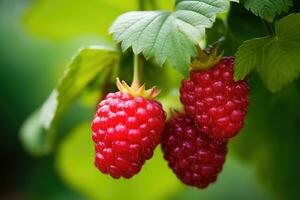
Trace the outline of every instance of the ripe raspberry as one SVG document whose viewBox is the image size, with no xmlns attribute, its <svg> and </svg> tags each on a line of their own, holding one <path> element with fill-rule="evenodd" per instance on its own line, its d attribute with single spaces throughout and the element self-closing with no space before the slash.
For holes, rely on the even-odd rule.
<svg viewBox="0 0 300 200">
<path fill-rule="evenodd" d="M 160 142 L 161 135 L 163 130 L 166 116 L 160 104 L 153 100 L 149 100 L 142 97 L 134 97 L 127 93 L 117 92 L 108 94 L 105 99 L 99 104 L 97 113 L 92 123 L 93 139 L 95 143 L 95 165 L 102 172 L 110 175 L 115 178 L 119 178 L 122 176 L 125 178 L 129 178 L 138 173 L 145 161 L 152 157 L 154 149 Z"/>
<path fill-rule="evenodd" d="M 216 181 L 218 173 L 222 170 L 223 165 L 227 151 L 227 142 L 211 139 L 199 132 L 195 126 L 193 118 L 187 115 L 180 115 L 167 122 L 162 139 L 162 149 L 164 153 L 164 158 L 168 161 L 168 165 L 183 183 L 200 188 L 204 188 Z"/>
<path fill-rule="evenodd" d="M 194 117 L 201 132 L 202 132 L 210 136 L 208 137 L 219 139 L 227 139 L 236 135 L 243 126 L 245 116 L 247 112 L 249 87 L 246 81 L 239 81 L 235 82 L 233 79 L 233 68 L 234 58 L 230 57 L 221 58 L 221 61 L 213 67 L 207 70 L 203 71 L 192 70 L 190 73 L 190 80 L 183 80 L 180 90 L 181 95 L 180 99 L 184 106 L 186 112 Z"/>
</svg>

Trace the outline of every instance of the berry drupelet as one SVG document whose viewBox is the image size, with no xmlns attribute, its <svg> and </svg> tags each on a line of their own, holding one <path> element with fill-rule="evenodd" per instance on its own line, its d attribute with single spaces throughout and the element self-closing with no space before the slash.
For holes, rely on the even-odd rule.
<svg viewBox="0 0 300 200">
<path fill-rule="evenodd" d="M 129 178 L 138 173 L 145 161 L 152 157 L 154 149 L 160 142 L 162 132 L 163 132 L 166 116 L 160 104 L 151 99 L 159 93 L 155 89 L 155 88 L 145 91 L 143 86 L 139 88 L 140 90 L 130 88 L 125 82 L 121 83 L 118 81 L 119 92 L 108 94 L 104 100 L 100 102 L 97 112 L 92 123 L 92 128 L 93 134 L 92 138 L 95 143 L 95 166 L 103 173 L 111 175 L 114 178 L 121 178 L 119 177 Z"/>
<path fill-rule="evenodd" d="M 205 188 L 211 183 L 215 182 L 219 173 L 222 169 L 227 151 L 227 142 L 211 139 L 201 133 L 195 126 L 193 117 L 184 114 L 170 119 L 166 124 L 165 130 L 162 139 L 162 149 L 164 154 L 164 158 L 168 161 L 168 165 L 182 182 L 188 185 L 200 188 Z"/>
<path fill-rule="evenodd" d="M 190 73 L 190 78 L 182 81 L 180 92 L 180 100 L 184 106 L 185 112 L 194 117 L 200 131 L 212 138 L 221 139 L 228 139 L 234 137 L 243 126 L 245 116 L 246 116 L 249 99 L 249 88 L 246 81 L 234 81 L 233 76 L 233 72 L 234 58 L 230 57 L 224 57 L 210 68 L 203 70 L 192 70 Z"/>
</svg>

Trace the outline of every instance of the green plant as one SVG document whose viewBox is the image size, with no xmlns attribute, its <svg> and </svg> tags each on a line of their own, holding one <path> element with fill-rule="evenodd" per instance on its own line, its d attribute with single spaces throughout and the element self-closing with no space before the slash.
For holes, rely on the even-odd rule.
<svg viewBox="0 0 300 200">
<path fill-rule="evenodd" d="M 261 81 L 253 74 L 249 75 L 250 85 L 255 91 L 248 119 L 244 132 L 249 132 L 235 142 L 233 148 L 240 154 L 244 153 L 245 149 L 237 144 L 245 142 L 242 138 L 253 137 L 258 137 L 255 132 L 259 130 L 272 134 L 272 130 L 277 133 L 271 125 L 273 119 L 280 120 L 275 117 L 281 114 L 277 111 L 275 116 L 271 116 L 273 107 L 268 108 L 269 113 L 260 113 L 264 103 L 272 102 L 272 106 L 284 106 L 289 110 L 286 114 L 292 113 L 293 120 L 282 120 L 282 131 L 290 130 L 289 138 L 294 138 L 292 146 L 286 149 L 286 153 L 291 153 L 299 143 L 295 142 L 299 136 L 295 134 L 300 129 L 295 124 L 299 119 L 296 111 L 300 110 L 297 102 L 299 95 L 297 82 L 287 86 L 286 85 L 298 78 L 300 71 L 300 27 L 300 13 L 293 13 L 289 10 L 299 11 L 297 1 L 283 0 L 244 1 L 232 3 L 228 0 L 199 0 L 193 1 L 185 0 L 169 1 L 166 6 L 153 0 L 151 4 L 143 1 L 139 4 L 141 11 L 132 11 L 119 16 L 110 28 L 114 41 L 121 44 L 121 48 L 113 47 L 118 45 L 95 46 L 84 48 L 73 58 L 57 88 L 52 92 L 49 98 L 39 110 L 27 120 L 21 130 L 22 141 L 27 150 L 37 155 L 45 155 L 57 150 L 54 145 L 60 143 L 57 136 L 58 124 L 69 107 L 84 91 L 97 90 L 103 97 L 107 92 L 108 88 L 112 88 L 113 81 L 117 75 L 125 79 L 130 80 L 130 68 L 132 53 L 144 57 L 144 79 L 147 84 L 158 85 L 163 91 L 159 99 L 167 110 L 171 107 L 180 107 L 178 99 L 178 88 L 180 79 L 188 74 L 191 59 L 195 57 L 197 52 L 197 45 L 204 47 L 221 39 L 224 45 L 223 49 L 226 55 L 236 54 L 235 69 L 235 80 L 245 79 L 254 69 L 260 76 L 262 81 L 270 91 L 279 93 L 271 94 L 262 87 L 256 86 Z M 265 180 L 268 186 L 282 196 L 288 193 L 285 187 L 280 188 L 274 183 L 290 181 L 277 175 L 276 172 L 289 171 L 292 175 L 300 161 L 297 157 L 295 166 L 290 166 L 278 162 L 278 158 L 271 156 L 267 166 L 273 166 L 272 163 L 276 163 L 274 171 L 270 172 L 272 178 Z M 102 4 L 107 4 L 113 7 L 117 5 L 118 10 L 108 16 L 111 20 L 123 11 L 131 10 L 137 4 L 132 1 L 128 4 L 113 2 L 102 0 Z M 271 154 L 280 144 L 280 134 L 275 134 L 274 138 L 269 138 L 265 143 L 261 142 L 261 146 L 266 145 L 267 147 L 261 150 L 265 154 Z M 30 12 L 26 17 L 28 26 L 39 33 L 39 28 L 35 27 L 34 18 Z M 108 40 L 111 39 L 106 33 L 107 24 L 96 32 Z M 175 6 L 174 11 L 144 11 L 162 7 L 170 9 L 172 2 Z M 295 176 L 290 195 L 296 194 L 296 189 L 300 184 Z M 266 161 L 262 158 L 249 159 L 256 161 L 260 167 Z M 92 31 L 96 29 L 92 25 L 83 27 Z M 68 33 L 76 34 L 77 30 L 70 28 Z M 97 102 L 98 98 L 89 106 L 91 110 Z M 250 157 L 255 150 L 245 153 Z M 268 125 L 261 122 L 266 120 L 270 120 Z M 295 106 L 286 105 L 285 102 L 290 102 Z M 127 51 L 131 47 L 133 52 Z M 50 5 L 50 1 L 44 1 Z M 60 35 L 56 31 L 55 36 Z M 260 121 L 256 122 L 256 116 Z M 35 13 L 35 17 L 39 15 Z"/>
</svg>

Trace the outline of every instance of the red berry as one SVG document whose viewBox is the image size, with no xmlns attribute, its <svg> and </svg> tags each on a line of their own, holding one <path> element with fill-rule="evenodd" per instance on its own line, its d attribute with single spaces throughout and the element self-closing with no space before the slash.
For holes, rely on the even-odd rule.
<svg viewBox="0 0 300 200">
<path fill-rule="evenodd" d="M 198 71 L 194 70 L 190 72 L 190 79 L 182 81 L 180 92 L 180 99 L 184 106 L 186 112 L 194 117 L 200 131 L 208 135 L 209 137 L 219 139 L 227 139 L 236 135 L 243 126 L 245 116 L 247 112 L 249 97 L 249 87 L 246 81 L 239 81 L 235 82 L 233 79 L 233 69 L 234 57 L 222 58 L 221 61 L 213 67 L 204 71 Z"/>
<path fill-rule="evenodd" d="M 187 115 L 180 115 L 167 122 L 162 139 L 162 149 L 164 153 L 164 157 L 168 162 L 169 166 L 181 181 L 186 184 L 200 188 L 204 188 L 216 181 L 218 173 L 222 170 L 223 165 L 227 151 L 227 142 L 211 139 L 199 132 L 195 126 L 193 118 Z"/>
<path fill-rule="evenodd" d="M 142 97 L 134 97 L 126 93 L 117 92 L 108 94 L 105 99 L 99 104 L 97 113 L 92 123 L 93 139 L 95 143 L 95 165 L 101 172 L 109 174 L 115 178 L 119 178 L 122 176 L 125 178 L 129 178 L 138 173 L 145 161 L 151 158 L 155 147 L 159 144 L 162 132 L 164 128 L 164 124 L 166 116 L 160 104 L 153 100 L 148 100 Z"/>
</svg>

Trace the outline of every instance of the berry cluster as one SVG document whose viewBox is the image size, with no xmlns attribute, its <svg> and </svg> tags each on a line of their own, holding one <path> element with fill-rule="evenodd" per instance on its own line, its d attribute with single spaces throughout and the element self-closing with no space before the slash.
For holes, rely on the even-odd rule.
<svg viewBox="0 0 300 200">
<path fill-rule="evenodd" d="M 182 115 L 170 120 L 167 124 L 162 142 L 162 148 L 164 152 L 165 158 L 168 162 L 170 167 L 181 181 L 188 185 L 204 188 L 215 181 L 219 172 L 221 171 L 227 151 L 226 146 L 228 139 L 234 137 L 243 126 L 245 116 L 247 111 L 249 87 L 246 81 L 241 81 L 235 82 L 233 79 L 233 68 L 234 58 L 222 58 L 219 62 L 212 67 L 206 70 L 192 70 L 190 73 L 190 79 L 182 81 L 180 92 L 180 99 L 184 107 L 186 114 Z"/>
<path fill-rule="evenodd" d="M 154 88 L 148 90 L 136 83 L 130 87 L 124 82 L 117 81 L 119 92 L 108 94 L 104 100 L 100 102 L 96 114 L 92 123 L 93 139 L 95 143 L 95 165 L 102 172 L 110 175 L 114 178 L 129 178 L 138 173 L 145 162 L 152 157 L 154 149 L 161 141 L 164 157 L 172 170 L 183 183 L 200 188 L 204 188 L 215 181 L 223 166 L 227 152 L 227 139 L 234 137 L 242 127 L 247 112 L 249 87 L 246 81 L 234 82 L 233 77 L 233 67 L 234 59 L 225 57 L 213 64 L 208 70 L 197 70 L 193 69 L 190 73 L 190 78 L 183 80 L 180 89 L 180 100 L 184 106 L 185 114 L 178 113 L 165 122 L 166 116 L 160 103 L 152 99 L 160 93 Z"/>
</svg>

